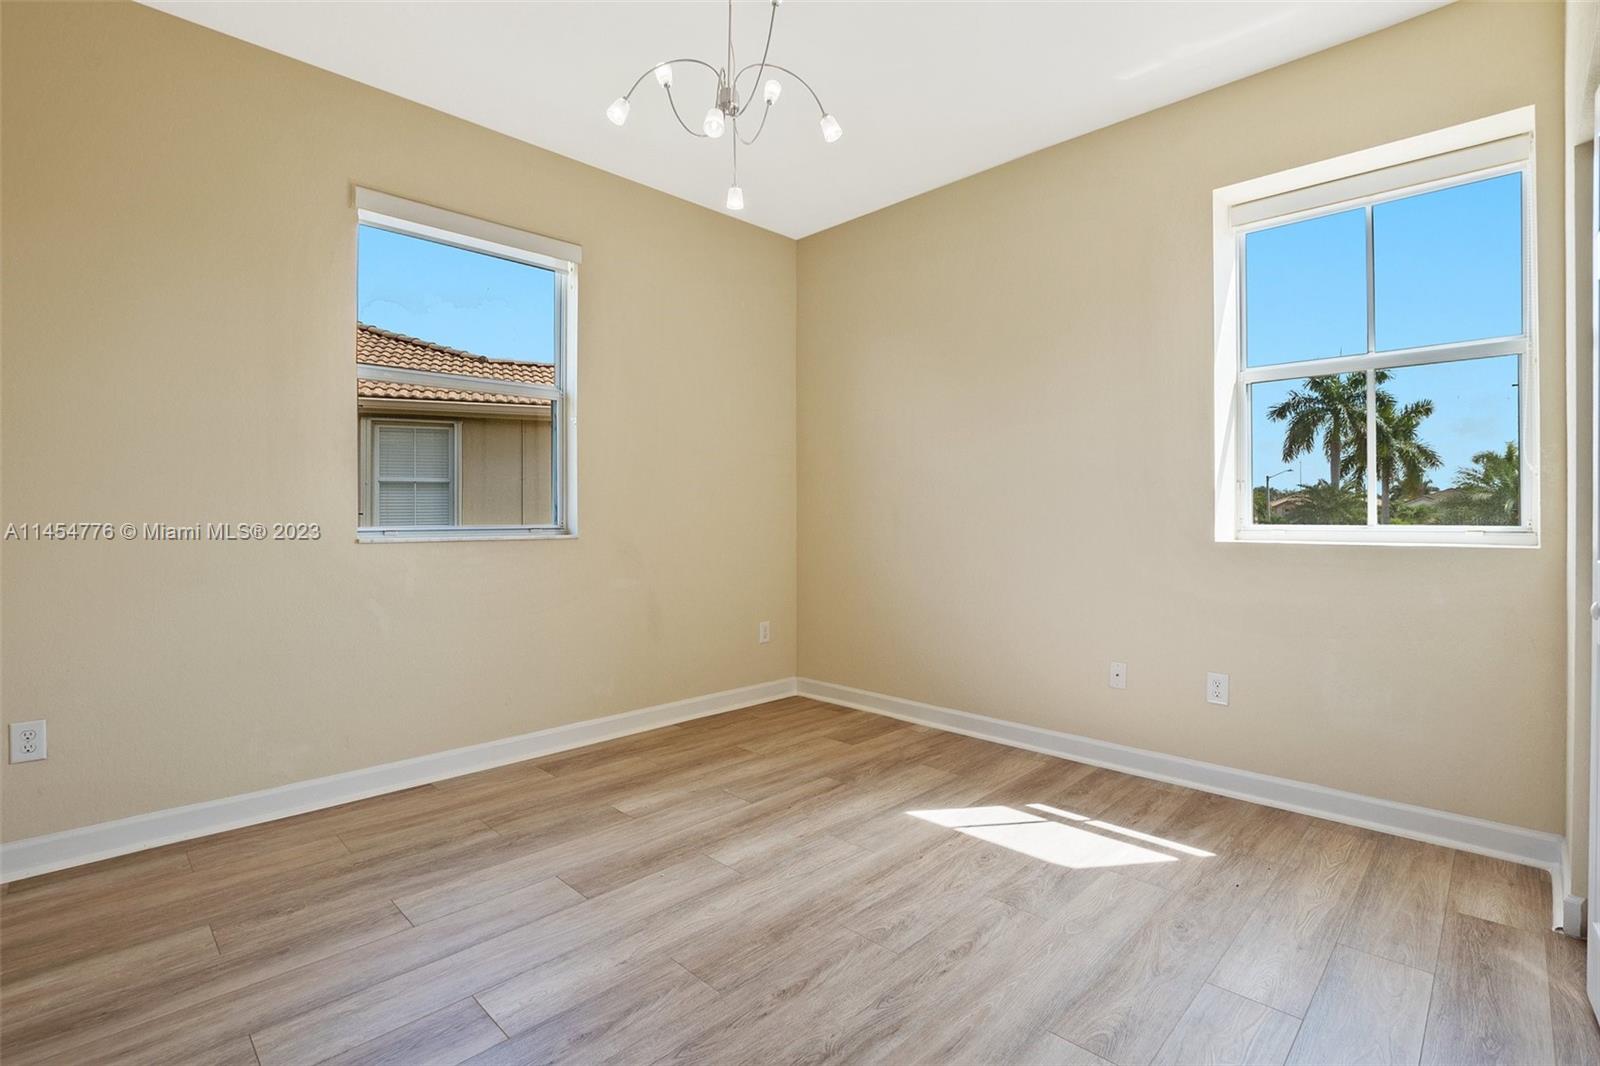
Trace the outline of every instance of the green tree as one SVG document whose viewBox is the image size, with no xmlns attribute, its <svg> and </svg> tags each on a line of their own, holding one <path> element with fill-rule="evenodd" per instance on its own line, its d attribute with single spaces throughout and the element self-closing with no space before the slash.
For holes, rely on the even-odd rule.
<svg viewBox="0 0 1600 1066">
<path fill-rule="evenodd" d="M 1418 437 L 1421 423 L 1434 412 L 1432 400 L 1422 399 L 1397 408 L 1393 395 L 1380 388 L 1377 392 L 1377 475 L 1380 488 L 1379 521 L 1386 524 L 1392 521 L 1392 501 L 1397 480 L 1403 499 L 1413 499 L 1425 492 L 1427 471 L 1443 465 L 1438 452 Z M 1387 372 L 1379 371 L 1378 376 L 1380 383 L 1388 377 Z"/>
<path fill-rule="evenodd" d="M 1367 464 L 1366 407 L 1366 375 L 1360 372 L 1307 378 L 1281 402 L 1267 410 L 1269 419 L 1287 422 L 1282 453 L 1285 463 L 1318 450 L 1329 457 L 1329 486 L 1339 486 L 1338 493 L 1364 490 Z M 1377 474 L 1380 490 L 1380 521 L 1387 523 L 1394 518 L 1393 503 L 1397 493 L 1408 500 L 1424 493 L 1428 471 L 1443 463 L 1436 450 L 1420 438 L 1420 426 L 1435 410 L 1431 400 L 1422 399 L 1401 406 L 1384 386 L 1391 379 L 1391 371 L 1379 370 L 1374 373 L 1376 401 Z"/>
<path fill-rule="evenodd" d="M 1508 442 L 1502 452 L 1486 451 L 1475 454 L 1472 458 L 1474 466 L 1459 469 L 1454 480 L 1455 493 L 1444 509 L 1444 521 L 1450 524 L 1467 525 L 1515 525 L 1519 523 L 1520 501 L 1520 459 L 1516 442 Z"/>
<path fill-rule="evenodd" d="M 1288 511 L 1289 521 L 1298 524 L 1340 525 L 1364 524 L 1366 519 L 1366 505 L 1365 494 L 1358 479 L 1351 477 L 1342 485 L 1335 486 L 1325 481 L 1298 489 Z"/>
<path fill-rule="evenodd" d="M 1343 486 L 1345 469 L 1364 470 L 1366 381 L 1363 372 L 1309 378 L 1290 391 L 1284 400 L 1268 409 L 1268 419 L 1287 422 L 1281 457 L 1284 462 L 1292 462 L 1301 455 L 1321 451 L 1329 462 L 1329 476 L 1326 484 L 1335 487 Z M 1359 444 L 1360 463 L 1354 465 L 1347 463 L 1347 448 L 1357 440 Z"/>
</svg>

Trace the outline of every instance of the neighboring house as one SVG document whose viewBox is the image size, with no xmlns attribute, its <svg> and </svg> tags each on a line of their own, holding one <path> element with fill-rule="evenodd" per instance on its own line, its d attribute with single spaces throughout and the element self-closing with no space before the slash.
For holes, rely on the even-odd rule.
<svg viewBox="0 0 1600 1066">
<path fill-rule="evenodd" d="M 365 527 L 480 525 L 538 525 L 553 521 L 550 400 L 526 394 L 530 387 L 554 386 L 553 365 L 493 359 L 358 323 L 356 341 L 360 497 L 358 525 Z"/>
</svg>

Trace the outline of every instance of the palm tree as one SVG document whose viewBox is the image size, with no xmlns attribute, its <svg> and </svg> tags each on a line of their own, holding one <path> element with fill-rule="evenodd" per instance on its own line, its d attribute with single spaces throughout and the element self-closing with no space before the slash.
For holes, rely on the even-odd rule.
<svg viewBox="0 0 1600 1066">
<path fill-rule="evenodd" d="M 1421 422 L 1433 413 L 1433 402 L 1426 399 L 1415 401 L 1397 410 L 1392 394 L 1380 389 L 1377 393 L 1377 475 L 1381 492 L 1379 504 L 1380 522 L 1386 524 L 1391 521 L 1391 500 L 1393 487 L 1398 479 L 1404 496 L 1411 499 L 1420 494 L 1426 482 L 1426 472 L 1443 464 L 1437 451 L 1417 437 Z M 1377 373 L 1380 381 L 1387 377 L 1386 371 Z"/>
<path fill-rule="evenodd" d="M 1364 439 L 1366 387 L 1365 374 L 1357 372 L 1343 375 L 1329 375 L 1306 379 L 1281 402 L 1269 408 L 1267 414 L 1272 421 L 1288 421 L 1281 457 L 1284 462 L 1292 462 L 1301 455 L 1313 453 L 1322 437 L 1321 449 L 1329 461 L 1328 486 L 1342 486 L 1346 447 L 1353 441 L 1359 441 L 1361 462 L 1353 468 L 1364 470 Z"/>
<path fill-rule="evenodd" d="M 1502 452 L 1484 451 L 1472 456 L 1474 467 L 1458 469 L 1454 480 L 1455 496 L 1445 507 L 1445 520 L 1451 524 L 1472 525 L 1515 525 L 1519 523 L 1520 500 L 1520 465 L 1518 448 L 1516 442 L 1508 442 Z"/>
<path fill-rule="evenodd" d="M 1364 524 L 1366 516 L 1366 501 L 1357 479 L 1352 476 L 1342 485 L 1336 486 L 1321 480 L 1316 485 L 1304 487 L 1297 491 L 1289 515 L 1289 521 L 1298 524 L 1340 525 Z"/>
<path fill-rule="evenodd" d="M 1288 422 L 1282 453 L 1285 462 L 1315 450 L 1319 435 L 1331 465 L 1328 485 L 1357 489 L 1363 487 L 1367 463 L 1366 414 L 1366 378 L 1363 372 L 1308 378 L 1280 403 L 1268 409 L 1269 419 Z M 1438 453 L 1418 436 L 1422 422 L 1434 412 L 1432 400 L 1417 400 L 1399 408 L 1392 393 L 1382 387 L 1391 379 L 1389 370 L 1374 371 L 1376 399 L 1377 474 L 1381 489 L 1380 522 L 1390 522 L 1396 482 L 1409 498 L 1420 494 L 1427 472 L 1443 463 Z M 1346 470 L 1355 481 L 1353 486 L 1344 486 Z"/>
</svg>

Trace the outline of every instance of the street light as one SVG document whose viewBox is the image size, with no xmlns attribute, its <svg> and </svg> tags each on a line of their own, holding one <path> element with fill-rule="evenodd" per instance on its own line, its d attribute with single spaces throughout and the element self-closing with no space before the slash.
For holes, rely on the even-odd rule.
<svg viewBox="0 0 1600 1066">
<path fill-rule="evenodd" d="M 1272 523 L 1273 519 L 1271 508 L 1271 493 L 1270 482 L 1275 477 L 1280 477 L 1293 472 L 1292 468 L 1264 476 L 1265 492 L 1265 522 L 1268 524 Z"/>
</svg>

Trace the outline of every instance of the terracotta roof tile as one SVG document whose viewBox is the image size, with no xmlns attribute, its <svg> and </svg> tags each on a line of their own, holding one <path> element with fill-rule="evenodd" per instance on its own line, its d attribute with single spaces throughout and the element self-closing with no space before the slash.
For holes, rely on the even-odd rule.
<svg viewBox="0 0 1600 1066">
<path fill-rule="evenodd" d="M 448 374 L 553 387 L 555 368 L 551 365 L 494 359 L 358 323 L 355 349 L 356 363 L 430 373 Z M 533 397 L 447 387 L 357 379 L 357 398 L 464 403 L 502 404 L 547 409 L 550 401 Z"/>
<path fill-rule="evenodd" d="M 360 398 L 411 400 L 458 403 L 491 403 L 543 408 L 550 406 L 548 400 L 532 397 L 484 392 L 357 379 L 357 393 Z"/>
<path fill-rule="evenodd" d="M 555 384 L 554 365 L 494 359 L 358 323 L 356 334 L 356 362 L 365 364 L 390 366 L 410 370 L 472 376 L 551 386 Z"/>
</svg>

